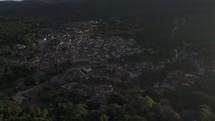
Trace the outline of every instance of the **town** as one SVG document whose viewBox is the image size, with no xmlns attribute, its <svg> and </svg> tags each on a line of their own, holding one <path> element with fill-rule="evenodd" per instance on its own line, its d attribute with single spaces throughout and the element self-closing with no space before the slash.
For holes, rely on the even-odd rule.
<svg viewBox="0 0 215 121">
<path fill-rule="evenodd" d="M 187 49 L 190 45 L 183 44 L 185 46 L 171 50 L 172 57 L 165 59 L 158 59 L 156 63 L 149 57 L 158 55 L 162 50 L 154 48 L 143 48 L 134 38 L 126 38 L 119 36 L 106 36 L 101 33 L 98 27 L 99 23 L 98 21 L 90 21 L 88 22 L 82 22 L 68 23 L 59 27 L 59 29 L 46 28 L 31 34 L 34 36 L 40 36 L 40 39 L 35 39 L 32 43 L 27 45 L 21 44 L 16 44 L 15 48 L 9 60 L 12 65 L 20 67 L 24 65 L 30 65 L 37 69 L 30 78 L 21 78 L 16 81 L 16 87 L 17 93 L 12 95 L 13 100 L 20 104 L 33 101 L 38 99 L 38 93 L 49 85 L 55 83 L 61 86 L 59 87 L 66 90 L 77 90 L 85 95 L 93 95 L 92 99 L 96 98 L 96 99 L 100 100 L 100 103 L 104 103 L 107 96 L 113 93 L 122 93 L 124 88 L 128 88 L 125 90 L 130 93 L 138 92 L 142 93 L 149 90 L 155 92 L 161 96 L 164 90 L 174 91 L 177 87 L 182 86 L 189 88 L 194 84 L 196 80 L 207 72 L 214 73 L 214 69 L 206 70 L 205 66 L 202 61 L 197 59 L 199 53 Z M 187 59 L 193 59 L 191 62 L 194 68 L 185 70 L 173 68 L 175 65 Z M 149 85 L 138 85 L 142 79 L 148 79 L 147 77 L 149 73 L 155 74 L 156 78 L 149 79 Z M 138 61 L 134 60 L 130 61 L 128 60 L 134 56 L 149 56 L 148 59 L 142 59 Z"/>
<path fill-rule="evenodd" d="M 215 121 L 215 40 L 215 28 L 214 24 L 215 18 L 215 1 L 211 0 L 0 0 L 0 121 Z"/>
</svg>

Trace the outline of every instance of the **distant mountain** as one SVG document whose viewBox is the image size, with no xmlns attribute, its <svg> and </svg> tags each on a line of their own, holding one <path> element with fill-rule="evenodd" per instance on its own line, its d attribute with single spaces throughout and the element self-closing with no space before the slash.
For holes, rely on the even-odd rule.
<svg viewBox="0 0 215 121">
<path fill-rule="evenodd" d="M 26 1 L 32 1 L 36 2 L 49 3 L 59 3 L 72 2 L 77 2 L 86 1 L 84 0 L 23 0 Z"/>
<path fill-rule="evenodd" d="M 196 16 L 198 17 L 201 15 L 207 15 L 211 18 L 214 14 L 215 8 L 214 9 L 215 4 L 215 0 L 25 0 L 22 2 L 0 2 L 0 17 L 4 17 L 7 16 L 11 17 L 28 16 L 46 16 L 56 18 L 65 19 L 70 18 L 79 20 L 79 18 L 87 19 L 86 18 L 92 19 L 97 18 L 111 18 L 122 17 L 139 16 L 143 16 L 146 18 L 153 18 L 158 20 L 158 18 L 163 19 L 164 17 L 172 19 L 172 18 Z"/>
</svg>

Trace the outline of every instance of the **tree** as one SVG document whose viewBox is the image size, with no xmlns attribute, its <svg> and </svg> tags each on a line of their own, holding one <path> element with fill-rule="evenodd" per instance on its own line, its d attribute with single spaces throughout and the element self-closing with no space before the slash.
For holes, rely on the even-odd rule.
<svg viewBox="0 0 215 121">
<path fill-rule="evenodd" d="M 22 117 L 21 117 L 23 121 L 25 119 L 27 121 L 31 120 L 32 121 L 52 121 L 52 119 L 49 115 L 49 113 L 48 109 L 45 108 L 43 109 L 39 107 L 31 107 L 25 112 L 24 113 Z"/>
<path fill-rule="evenodd" d="M 72 103 L 59 103 L 57 107 L 55 109 L 55 114 L 56 112 L 55 116 L 56 120 L 63 121 L 74 121 L 72 120 L 79 121 L 84 121 L 84 120 L 86 117 L 88 113 L 88 111 L 86 109 L 86 105 L 82 104 L 78 104 L 76 105 Z"/>
<path fill-rule="evenodd" d="M 158 109 L 159 109 L 156 102 L 151 98 L 152 97 L 146 96 L 144 97 L 140 95 L 136 95 L 135 102 L 136 100 L 135 110 L 136 114 L 140 116 L 143 116 L 144 118 L 153 120 L 157 119 Z"/>
<path fill-rule="evenodd" d="M 103 114 L 99 117 L 99 121 L 109 121 L 109 117 L 107 115 Z"/>
<path fill-rule="evenodd" d="M 215 120 L 215 116 L 210 107 L 206 105 L 201 105 L 200 110 L 200 121 L 214 121 Z"/>
<path fill-rule="evenodd" d="M 126 121 L 147 121 L 145 118 L 137 115 L 126 115 Z"/>
<path fill-rule="evenodd" d="M 161 106 L 160 113 L 161 117 L 161 121 L 179 121 L 180 119 L 180 115 L 174 110 L 169 106 Z"/>
<path fill-rule="evenodd" d="M 3 102 L 4 101 L 0 101 L 0 121 L 2 120 L 3 121 L 7 121 L 16 120 L 18 116 L 22 111 L 22 110 L 18 105 L 13 102 L 9 101 Z"/>
<path fill-rule="evenodd" d="M 107 113 L 109 117 L 109 120 L 112 121 L 125 121 L 125 117 L 123 117 L 127 114 L 126 113 L 120 105 L 116 104 L 110 104 L 107 108 Z"/>
<path fill-rule="evenodd" d="M 151 97 L 147 96 L 144 97 L 139 95 L 137 96 L 136 97 L 138 105 L 138 107 L 144 109 L 142 110 L 149 108 L 153 107 L 153 106 L 155 103 L 153 99 Z"/>
<path fill-rule="evenodd" d="M 0 65 L 6 65 L 7 63 L 7 59 L 5 57 L 1 56 L 0 57 Z"/>
<path fill-rule="evenodd" d="M 108 104 L 114 104 L 114 103 L 119 105 L 123 105 L 125 101 L 123 100 L 125 100 L 123 96 L 119 94 L 111 94 L 108 98 Z"/>
<path fill-rule="evenodd" d="M 32 44 L 33 43 L 32 36 L 31 34 L 27 34 L 23 36 L 23 43 L 26 44 Z"/>
<path fill-rule="evenodd" d="M 26 78 L 23 83 L 27 86 L 34 85 L 35 85 L 36 80 L 33 78 L 29 76 L 29 77 Z"/>
<path fill-rule="evenodd" d="M 85 117 L 84 121 L 100 121 L 100 116 L 102 115 L 102 111 L 100 110 L 88 110 L 88 112 L 86 118 Z"/>
</svg>

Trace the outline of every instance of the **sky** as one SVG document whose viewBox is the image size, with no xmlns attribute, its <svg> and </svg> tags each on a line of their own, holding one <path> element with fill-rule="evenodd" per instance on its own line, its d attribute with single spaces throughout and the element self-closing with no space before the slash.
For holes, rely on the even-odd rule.
<svg viewBox="0 0 215 121">
<path fill-rule="evenodd" d="M 0 0 L 1 1 L 24 1 L 22 0 Z"/>
</svg>

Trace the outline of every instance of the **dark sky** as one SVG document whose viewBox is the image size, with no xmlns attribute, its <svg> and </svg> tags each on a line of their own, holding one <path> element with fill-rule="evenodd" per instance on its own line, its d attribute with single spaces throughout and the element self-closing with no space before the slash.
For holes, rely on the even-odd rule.
<svg viewBox="0 0 215 121">
<path fill-rule="evenodd" d="M 23 1 L 21 0 L 0 0 L 1 1 Z"/>
</svg>

